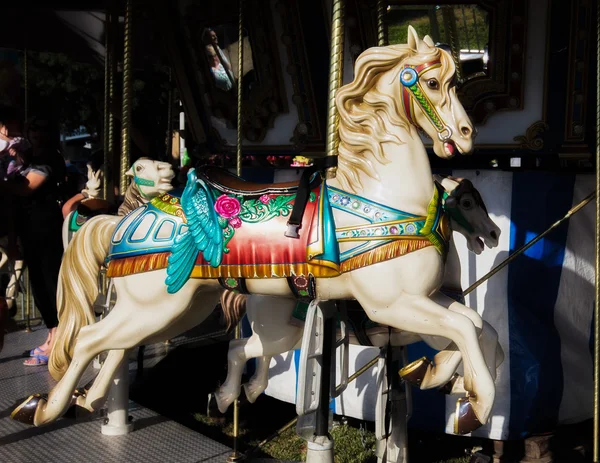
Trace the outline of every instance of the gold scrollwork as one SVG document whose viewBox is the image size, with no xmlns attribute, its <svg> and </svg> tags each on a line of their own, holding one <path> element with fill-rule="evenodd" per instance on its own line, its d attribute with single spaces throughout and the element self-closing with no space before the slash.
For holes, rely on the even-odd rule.
<svg viewBox="0 0 600 463">
<path fill-rule="evenodd" d="M 543 139 L 539 136 L 549 128 L 548 124 L 544 121 L 541 120 L 534 123 L 529 127 L 527 129 L 525 135 L 516 136 L 512 139 L 520 144 L 520 148 L 524 149 L 528 149 L 534 151 L 538 151 L 542 149 L 544 145 Z"/>
</svg>

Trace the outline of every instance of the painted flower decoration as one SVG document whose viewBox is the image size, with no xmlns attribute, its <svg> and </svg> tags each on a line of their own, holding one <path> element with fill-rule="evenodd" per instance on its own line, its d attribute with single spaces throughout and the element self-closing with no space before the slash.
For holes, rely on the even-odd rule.
<svg viewBox="0 0 600 463">
<path fill-rule="evenodd" d="M 268 204 L 270 200 L 270 199 L 269 195 L 265 194 L 261 196 L 260 195 L 259 201 L 263 204 Z"/>
<path fill-rule="evenodd" d="M 342 197 L 340 201 L 341 205 L 344 206 L 348 205 L 350 202 L 350 198 L 348 197 Z"/>
<path fill-rule="evenodd" d="M 229 224 L 235 229 L 240 228 L 242 224 L 242 222 L 240 218 L 238 217 L 234 217 L 229 219 Z"/>
<path fill-rule="evenodd" d="M 241 206 L 239 202 L 236 198 L 228 196 L 224 194 L 219 197 L 216 201 L 214 207 L 218 214 L 225 218 L 231 218 L 237 216 L 241 210 Z"/>
</svg>

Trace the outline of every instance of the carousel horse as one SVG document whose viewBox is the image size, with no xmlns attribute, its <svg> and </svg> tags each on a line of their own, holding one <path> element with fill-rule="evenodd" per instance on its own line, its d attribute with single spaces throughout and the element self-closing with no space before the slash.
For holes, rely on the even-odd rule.
<svg viewBox="0 0 600 463">
<path fill-rule="evenodd" d="M 268 374 L 271 358 L 300 347 L 307 304 L 298 303 L 294 300 L 224 291 L 221 301 L 225 314 L 237 314 L 233 319 L 227 319 L 229 326 L 237 324 L 244 313 L 244 307 L 247 303 L 247 315 L 253 331 L 252 335 L 248 338 L 231 341 L 228 356 L 228 372 L 227 379 L 214 394 L 216 405 L 221 413 L 225 413 L 228 407 L 240 395 L 242 374 L 248 359 L 257 358 L 256 372 L 247 384 L 243 385 L 245 397 L 252 404 L 268 386 Z M 401 377 L 423 389 L 440 388 L 449 393 L 465 393 L 461 378 L 455 373 L 461 359 L 456 347 L 448 348 L 449 341 L 443 339 L 395 330 L 390 333 L 387 327 L 371 323 L 367 317 L 350 317 L 350 344 L 384 347 L 390 342 L 393 347 L 402 346 L 423 340 L 435 349 L 440 350 L 433 363 L 427 359 L 420 359 L 402 369 Z M 449 216 L 451 229 L 465 236 L 469 250 L 479 255 L 483 250 L 484 244 L 490 248 L 497 247 L 500 230 L 490 218 L 479 193 L 469 180 L 437 177 L 436 181 L 444 187 L 444 212 Z M 471 316 L 477 326 L 482 326 L 480 337 L 481 346 L 493 378 L 503 358 L 496 331 L 475 312 Z M 462 291 L 455 289 L 460 287 L 460 262 L 453 242 L 451 241 L 442 289 L 443 293 L 455 298 L 462 298 Z"/>
<path fill-rule="evenodd" d="M 24 261 L 21 259 L 13 260 L 9 258 L 9 253 L 7 250 L 9 245 L 7 236 L 3 236 L 0 240 L 0 269 L 7 267 L 10 277 L 7 285 L 4 299 L 9 313 L 12 317 L 16 312 L 16 301 L 19 291 L 19 287 L 24 266 Z"/>
<path fill-rule="evenodd" d="M 408 44 L 367 49 L 356 60 L 354 81 L 340 89 L 335 98 L 340 118 L 336 177 L 326 179 L 316 171 L 306 182 L 268 185 L 250 183 L 217 168 L 190 169 L 185 189 L 159 196 L 123 217 L 99 216 L 90 219 L 74 236 L 64 255 L 59 278 L 58 301 L 60 321 L 48 368 L 58 383 L 48 395 L 33 394 L 12 412 L 13 419 L 39 426 L 53 422 L 75 404 L 91 411 L 104 402 L 112 379 L 129 349 L 173 337 L 205 320 L 217 304 L 223 287 L 231 290 L 231 279 L 251 293 L 294 299 L 300 293 L 317 300 L 355 299 L 372 321 L 401 331 L 450 339 L 458 347 L 464 367 L 464 388 L 468 394 L 459 400 L 459 428 L 476 428 L 488 420 L 495 396 L 495 385 L 478 342 L 481 329 L 472 318 L 473 310 L 440 293 L 446 259 L 449 224 L 442 210 L 442 192 L 434 183 L 428 156 L 419 134 L 421 130 L 432 138 L 434 154 L 444 159 L 472 151 L 473 128 L 456 94 L 454 61 L 447 52 L 435 46 L 430 37 L 421 40 L 410 26 Z M 98 291 L 96 281 L 99 269 L 105 263 L 117 295 L 116 304 L 105 318 L 96 323 L 92 306 Z M 79 380 L 92 359 L 102 351 L 110 351 L 99 374 L 89 389 L 77 390 Z"/>
<path fill-rule="evenodd" d="M 126 175 L 133 180 L 128 187 L 124 196 L 124 200 L 118 210 L 118 215 L 123 216 L 155 197 L 172 190 L 171 180 L 175 177 L 172 167 L 169 163 L 144 158 L 140 158 L 133 163 Z M 89 163 L 87 169 L 88 180 L 85 189 L 73 199 L 76 201 L 69 205 L 70 211 L 66 216 L 63 225 L 63 247 L 66 249 L 74 234 L 81 228 L 84 223 L 92 217 L 109 213 L 111 209 L 110 202 L 100 199 L 102 186 L 103 176 L 101 168 L 94 171 Z M 84 196 L 82 200 L 76 200 L 80 196 Z"/>
</svg>

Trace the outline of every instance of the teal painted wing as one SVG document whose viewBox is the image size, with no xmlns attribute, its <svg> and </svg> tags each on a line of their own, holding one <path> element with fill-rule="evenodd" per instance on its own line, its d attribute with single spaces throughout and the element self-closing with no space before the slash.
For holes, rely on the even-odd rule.
<svg viewBox="0 0 600 463">
<path fill-rule="evenodd" d="M 214 208 L 214 203 L 208 188 L 202 180 L 198 180 L 194 169 L 190 169 L 186 186 L 181 197 L 181 205 L 187 219 L 188 231 L 176 238 L 168 262 L 166 283 L 168 288 L 168 292 L 172 294 L 180 290 L 190 277 L 197 257 L 198 252 L 202 252 L 205 260 L 213 267 L 217 267 L 221 264 L 223 253 L 223 231 L 218 221 L 218 215 Z"/>
</svg>

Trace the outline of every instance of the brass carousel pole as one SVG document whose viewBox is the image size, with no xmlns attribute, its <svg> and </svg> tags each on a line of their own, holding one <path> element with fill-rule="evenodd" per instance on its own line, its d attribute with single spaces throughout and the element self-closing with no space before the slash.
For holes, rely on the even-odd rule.
<svg viewBox="0 0 600 463">
<path fill-rule="evenodd" d="M 32 304 L 31 285 L 28 266 L 26 266 L 25 273 L 25 314 L 26 319 L 25 321 L 26 325 L 25 332 L 31 332 L 31 320 Z M 29 112 L 28 107 L 29 99 L 28 90 L 29 86 L 28 53 L 27 46 L 24 50 L 23 61 L 24 96 L 24 118 L 27 124 L 29 121 Z"/>
<path fill-rule="evenodd" d="M 386 6 L 383 0 L 377 0 L 377 46 L 381 47 L 387 44 L 386 32 L 384 19 L 386 10 Z"/>
<path fill-rule="evenodd" d="M 132 47 L 133 43 L 132 30 L 132 24 L 133 0 L 126 0 L 126 8 L 124 30 L 124 47 L 123 70 L 123 96 L 122 101 L 121 138 L 120 182 L 119 191 L 120 196 L 123 197 L 128 186 L 128 181 L 126 173 L 130 165 L 130 136 L 132 105 L 133 91 L 133 76 Z"/>
<path fill-rule="evenodd" d="M 328 111 L 327 120 L 327 137 L 326 156 L 338 156 L 339 139 L 338 135 L 339 115 L 335 102 L 338 89 L 341 87 L 343 79 L 344 29 L 344 0 L 333 0 L 333 5 L 330 56 L 329 83 Z M 337 170 L 337 166 L 327 168 L 326 177 L 330 179 L 335 177 Z"/>
<path fill-rule="evenodd" d="M 104 69 L 105 73 L 104 90 L 104 132 L 103 143 L 104 147 L 103 152 L 103 181 L 102 198 L 107 201 L 108 191 L 108 183 L 109 155 L 110 151 L 109 144 L 109 133 L 111 104 L 110 93 L 111 67 L 111 59 L 112 59 L 110 46 L 111 18 L 111 13 L 107 5 L 105 16 L 105 56 Z"/>
<path fill-rule="evenodd" d="M 600 463 L 600 202 L 597 198 L 596 203 L 596 250 L 595 273 L 595 301 L 594 324 L 594 431 L 593 462 Z M 600 86 L 597 81 L 600 76 L 600 6 L 596 2 L 597 16 L 597 44 L 596 77 L 597 85 L 596 144 L 596 192 L 600 191 Z"/>
<path fill-rule="evenodd" d="M 244 48 L 243 23 L 243 12 L 244 0 L 239 0 L 238 37 L 238 65 L 237 88 L 237 135 L 236 158 L 236 174 L 241 177 L 242 171 L 242 144 L 243 140 L 242 125 L 242 96 L 243 89 L 242 85 L 243 73 L 243 52 Z M 233 452 L 227 459 L 228 462 L 237 462 L 245 459 L 245 454 L 238 451 L 239 423 L 239 401 L 237 398 L 233 403 Z M 241 339 L 241 322 L 239 322 L 235 329 L 235 339 Z"/>
</svg>

